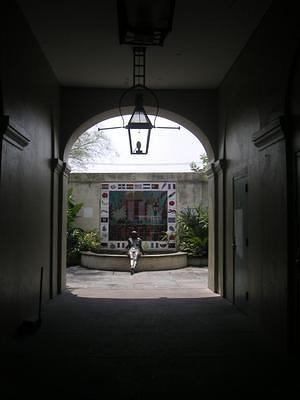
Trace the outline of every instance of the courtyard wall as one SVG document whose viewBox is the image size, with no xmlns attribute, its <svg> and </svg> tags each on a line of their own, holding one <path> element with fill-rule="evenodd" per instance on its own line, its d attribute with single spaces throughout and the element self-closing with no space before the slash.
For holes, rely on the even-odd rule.
<svg viewBox="0 0 300 400">
<path fill-rule="evenodd" d="M 76 222 L 77 226 L 85 230 L 95 230 L 99 231 L 99 217 L 100 213 L 99 204 L 101 183 L 108 182 L 175 182 L 177 189 L 177 213 L 187 207 L 197 207 L 200 203 L 206 208 L 208 204 L 207 177 L 203 174 L 192 172 L 184 172 L 180 173 L 71 173 L 69 180 L 69 187 L 72 188 L 73 197 L 76 202 L 82 202 L 83 206 L 78 215 Z"/>
</svg>

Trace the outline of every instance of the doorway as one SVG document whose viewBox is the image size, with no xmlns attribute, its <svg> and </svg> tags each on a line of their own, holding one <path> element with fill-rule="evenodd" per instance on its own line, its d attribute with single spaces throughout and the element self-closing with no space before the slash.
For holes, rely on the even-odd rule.
<svg viewBox="0 0 300 400">
<path fill-rule="evenodd" d="M 233 225 L 234 229 L 233 236 L 234 266 L 234 303 L 242 312 L 247 313 L 248 295 L 248 176 L 234 177 L 233 184 L 234 212 L 233 215 L 234 220 Z"/>
</svg>

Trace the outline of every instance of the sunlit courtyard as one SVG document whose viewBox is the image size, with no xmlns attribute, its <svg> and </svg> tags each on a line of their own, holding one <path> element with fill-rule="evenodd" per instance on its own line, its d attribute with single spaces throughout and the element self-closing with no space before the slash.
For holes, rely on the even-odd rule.
<svg viewBox="0 0 300 400">
<path fill-rule="evenodd" d="M 176 270 L 143 272 L 139 272 L 132 275 L 128 272 L 108 271 L 104 271 L 93 269 L 88 269 L 77 266 L 74 266 L 67 269 L 67 288 L 75 295 L 84 297 L 117 298 L 158 298 L 162 297 L 179 298 L 198 298 L 204 296 L 216 296 L 212 292 L 207 289 L 208 269 L 205 267 L 189 267 Z"/>
</svg>

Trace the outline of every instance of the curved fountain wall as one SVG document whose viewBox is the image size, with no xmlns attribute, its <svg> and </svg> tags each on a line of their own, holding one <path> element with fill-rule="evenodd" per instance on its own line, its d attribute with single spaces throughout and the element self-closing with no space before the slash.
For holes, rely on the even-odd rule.
<svg viewBox="0 0 300 400">
<path fill-rule="evenodd" d="M 172 252 L 174 253 L 160 254 L 147 254 L 139 258 L 136 270 L 139 271 L 151 271 L 164 270 L 177 269 L 187 267 L 188 261 L 187 253 L 183 252 Z M 128 256 L 125 254 L 100 254 L 89 252 L 81 252 L 81 266 L 89 268 L 104 270 L 123 271 L 129 271 L 130 264 Z"/>
</svg>

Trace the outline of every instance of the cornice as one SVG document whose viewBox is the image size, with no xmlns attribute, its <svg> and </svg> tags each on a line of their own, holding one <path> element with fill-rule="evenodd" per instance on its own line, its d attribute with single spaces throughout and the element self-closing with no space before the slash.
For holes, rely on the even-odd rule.
<svg viewBox="0 0 300 400">
<path fill-rule="evenodd" d="M 285 118 L 282 116 L 271 121 L 265 126 L 258 131 L 253 134 L 252 139 L 255 146 L 260 150 L 262 150 L 280 141 L 285 140 L 286 135 L 285 134 L 285 126 L 286 128 Z"/>
<path fill-rule="evenodd" d="M 1 140 L 3 140 L 9 143 L 20 150 L 22 150 L 27 146 L 29 145 L 31 141 L 30 141 L 28 133 L 21 127 L 14 122 L 10 121 L 9 117 L 7 116 L 2 116 L 0 120 L 0 126 Z"/>
</svg>

